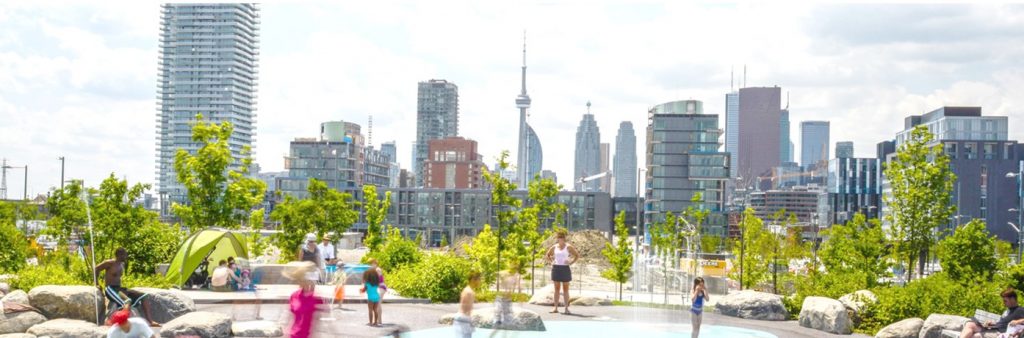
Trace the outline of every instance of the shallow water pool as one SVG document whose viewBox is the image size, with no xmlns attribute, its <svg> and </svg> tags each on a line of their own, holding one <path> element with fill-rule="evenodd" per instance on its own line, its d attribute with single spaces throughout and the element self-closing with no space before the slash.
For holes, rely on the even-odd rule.
<svg viewBox="0 0 1024 338">
<path fill-rule="evenodd" d="M 663 324 L 628 322 L 563 321 L 549 321 L 544 323 L 547 330 L 543 332 L 529 331 L 499 331 L 493 337 L 537 338 L 544 337 L 574 338 L 618 337 L 670 338 L 689 338 L 691 333 L 689 324 Z M 725 326 L 702 325 L 700 337 L 733 338 L 778 338 L 776 335 L 761 331 L 749 329 Z M 419 338 L 449 338 L 454 337 L 453 329 L 449 327 L 436 328 L 405 333 L 400 337 Z M 485 329 L 477 329 L 474 333 L 473 337 L 491 337 L 493 330 Z"/>
</svg>

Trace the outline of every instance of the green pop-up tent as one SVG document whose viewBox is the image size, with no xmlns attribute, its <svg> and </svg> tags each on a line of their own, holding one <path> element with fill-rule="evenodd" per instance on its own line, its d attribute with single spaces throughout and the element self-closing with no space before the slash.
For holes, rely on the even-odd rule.
<svg viewBox="0 0 1024 338">
<path fill-rule="evenodd" d="M 248 259 L 244 236 L 227 230 L 207 229 L 194 233 L 184 241 L 169 266 L 165 276 L 174 285 L 182 286 L 209 253 L 209 259 L 213 261 L 209 266 L 210 273 L 216 267 L 219 260 L 231 257 Z"/>
</svg>

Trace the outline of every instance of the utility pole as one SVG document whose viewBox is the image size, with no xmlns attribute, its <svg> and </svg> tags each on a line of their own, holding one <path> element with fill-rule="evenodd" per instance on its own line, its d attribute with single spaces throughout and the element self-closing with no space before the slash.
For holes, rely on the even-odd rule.
<svg viewBox="0 0 1024 338">
<path fill-rule="evenodd" d="M 61 171 L 60 188 L 62 192 L 64 188 L 64 183 L 65 157 L 61 155 L 58 159 L 60 160 L 61 164 Z"/>
</svg>

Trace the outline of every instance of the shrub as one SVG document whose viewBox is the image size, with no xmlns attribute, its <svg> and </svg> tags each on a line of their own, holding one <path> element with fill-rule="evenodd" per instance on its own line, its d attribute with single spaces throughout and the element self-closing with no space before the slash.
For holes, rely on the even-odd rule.
<svg viewBox="0 0 1024 338">
<path fill-rule="evenodd" d="M 370 258 L 376 259 L 379 267 L 386 271 L 394 271 L 399 270 L 408 265 L 416 264 L 422 260 L 423 255 L 416 243 L 403 237 L 397 228 L 389 227 L 386 242 L 380 247 L 378 251 L 368 253 L 363 259 L 364 261 Z"/>
<path fill-rule="evenodd" d="M 801 310 L 804 299 L 809 296 L 818 296 L 836 299 L 844 295 L 858 290 L 867 289 L 865 282 L 867 273 L 861 272 L 846 272 L 844 273 L 812 273 L 806 276 L 794 276 L 792 279 L 796 292 L 789 296 L 783 298 L 783 302 L 790 314 L 791 318 L 796 318 Z"/>
<path fill-rule="evenodd" d="M 999 313 L 1003 308 L 999 294 L 1006 286 L 1005 282 L 985 280 L 981 278 L 963 283 L 951 279 L 944 273 L 939 273 L 913 281 L 904 286 L 879 287 L 873 290 L 879 300 L 875 303 L 867 305 L 861 316 L 862 322 L 857 331 L 872 334 L 887 325 L 903 319 L 915 317 L 924 318 L 933 313 L 951 314 L 970 317 L 978 309 Z"/>
<path fill-rule="evenodd" d="M 12 289 L 19 289 L 27 292 L 36 287 L 42 285 L 88 285 L 92 284 L 92 279 L 88 272 L 89 268 L 83 260 L 72 257 L 72 260 L 66 261 L 70 264 L 65 265 L 60 262 L 55 261 L 50 264 L 39 265 L 35 266 L 27 266 L 19 271 L 9 282 Z"/>
<path fill-rule="evenodd" d="M 473 265 L 469 260 L 447 253 L 445 254 L 434 254 L 428 255 L 418 263 L 405 266 L 390 274 L 387 279 L 388 286 L 395 289 L 404 297 L 425 298 L 435 302 L 454 302 L 458 300 L 461 290 L 468 284 L 468 277 Z"/>
<path fill-rule="evenodd" d="M 163 276 L 159 275 L 126 274 L 122 279 L 123 286 L 130 288 L 145 287 L 167 289 L 171 288 L 175 285 Z"/>
<path fill-rule="evenodd" d="M 16 272 L 25 266 L 28 253 L 28 242 L 19 230 L 15 227 L 13 223 L 8 223 L 0 219 L 0 272 Z"/>
<path fill-rule="evenodd" d="M 937 253 L 943 270 L 952 280 L 970 280 L 978 277 L 990 280 L 999 266 L 999 257 L 997 257 L 995 236 L 991 236 L 986 229 L 985 223 L 976 219 L 958 229 L 951 235 L 939 242 Z"/>
<path fill-rule="evenodd" d="M 498 293 L 492 290 L 479 290 L 476 294 L 476 303 L 485 303 L 494 302 L 496 298 Z M 531 295 L 524 293 L 513 293 L 511 296 L 511 301 L 515 303 L 520 303 L 529 301 Z"/>
</svg>

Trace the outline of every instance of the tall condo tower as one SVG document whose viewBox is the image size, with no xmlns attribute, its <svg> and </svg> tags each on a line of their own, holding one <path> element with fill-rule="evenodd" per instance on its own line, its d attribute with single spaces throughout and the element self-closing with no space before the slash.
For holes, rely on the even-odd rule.
<svg viewBox="0 0 1024 338">
<path fill-rule="evenodd" d="M 524 32 L 523 49 L 523 63 L 521 69 L 521 91 L 515 101 L 516 105 L 519 110 L 519 130 L 516 169 L 517 175 L 516 183 L 519 189 L 527 189 L 534 168 L 530 166 L 531 161 L 536 163 L 540 163 L 541 159 L 530 159 L 531 151 L 538 155 L 540 149 L 530 149 L 531 137 L 535 139 L 539 148 L 539 139 L 527 123 L 527 112 L 530 107 L 531 101 L 526 88 L 526 38 Z"/>
<path fill-rule="evenodd" d="M 156 118 L 157 182 L 162 212 L 167 212 L 170 202 L 185 203 L 186 193 L 174 170 L 175 154 L 181 149 L 195 154 L 199 146 L 192 139 L 191 129 L 197 114 L 202 114 L 205 121 L 214 123 L 231 122 L 234 130 L 227 141 L 235 169 L 243 159 L 250 156 L 256 133 L 256 97 L 259 33 L 259 11 L 256 4 L 236 3 L 229 4 L 205 3 L 201 4 L 163 4 L 161 11 L 160 49 L 158 73 L 158 110 Z"/>
</svg>

